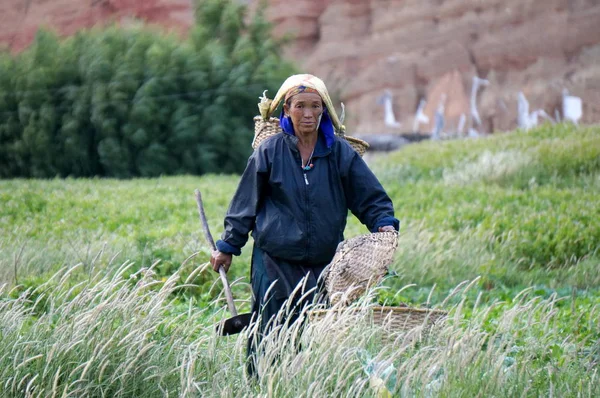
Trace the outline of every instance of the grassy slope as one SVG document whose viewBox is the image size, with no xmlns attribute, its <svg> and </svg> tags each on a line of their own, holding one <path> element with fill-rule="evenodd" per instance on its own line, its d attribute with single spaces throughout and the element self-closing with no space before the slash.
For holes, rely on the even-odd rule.
<svg viewBox="0 0 600 398">
<path fill-rule="evenodd" d="M 159 290 L 146 288 L 144 277 L 107 279 L 87 278 L 102 268 L 116 269 L 129 259 L 134 262 L 127 274 L 161 259 L 156 269 L 159 282 L 180 269 L 182 281 L 209 255 L 201 235 L 193 194 L 195 187 L 203 191 L 213 234 L 217 233 L 238 177 L 216 176 L 124 181 L 104 180 L 0 181 L 0 273 L 2 280 L 20 283 L 33 287 L 41 284 L 50 270 L 81 262 L 68 283 L 52 282 L 32 294 L 6 293 L 3 297 L 19 298 L 0 301 L 1 363 L 6 370 L 17 365 L 18 371 L 0 372 L 0 391 L 20 397 L 27 388 L 44 392 L 63 390 L 78 394 L 129 396 L 162 396 L 163 392 L 199 391 L 208 396 L 227 396 L 265 394 L 281 396 L 304 394 L 367 395 L 374 393 L 365 380 L 353 347 L 360 347 L 397 365 L 399 383 L 393 387 L 410 395 L 474 395 L 482 391 L 494 395 L 546 394 L 595 396 L 598 392 L 595 368 L 600 356 L 598 343 L 600 210 L 600 130 L 559 126 L 526 133 L 519 132 L 478 140 L 421 143 L 375 160 L 373 168 L 394 200 L 403 230 L 394 269 L 399 276 L 386 279 L 379 300 L 440 303 L 459 282 L 481 276 L 471 289 L 445 301 L 459 322 L 448 324 L 437 337 L 417 346 L 406 341 L 380 346 L 359 326 L 343 341 L 333 332 L 311 327 L 304 335 L 306 349 L 299 355 L 286 349 L 286 340 L 272 343 L 283 350 L 279 368 L 267 368 L 258 384 L 246 382 L 242 376 L 243 336 L 224 343 L 211 333 L 210 313 L 191 310 L 199 299 L 204 308 L 220 289 L 208 290 L 216 278 L 207 271 L 194 279 L 200 288 L 173 290 L 179 274 Z M 235 264 L 233 276 L 247 276 L 249 245 Z M 365 231 L 352 217 L 347 232 L 348 237 Z M 326 358 L 298 368 L 305 355 Z M 247 286 L 237 285 L 237 297 L 247 297 Z M 409 283 L 418 285 L 395 295 L 399 287 Z M 186 258 L 199 250 L 198 256 L 181 266 Z M 175 313 L 182 316 L 176 324 L 169 323 Z M 532 289 L 517 298 L 519 292 L 530 285 Z M 68 290 L 78 280 L 85 284 Z"/>
<path fill-rule="evenodd" d="M 600 135 L 597 129 L 575 129 L 559 126 L 526 133 L 516 132 L 486 139 L 414 144 L 394 154 L 378 158 L 372 166 L 393 199 L 402 225 L 402 237 L 395 270 L 402 276 L 401 284 L 416 283 L 424 287 L 435 285 L 447 290 L 464 280 L 481 276 L 483 286 L 517 289 L 532 285 L 543 285 L 550 288 L 570 287 L 589 288 L 599 285 L 600 199 Z M 234 176 L 204 176 L 122 181 L 112 180 L 0 181 L 0 281 L 16 281 L 22 283 L 32 276 L 40 276 L 61 266 L 82 263 L 88 269 L 110 263 L 119 265 L 128 260 L 135 262 L 137 268 L 161 261 L 156 269 L 165 278 L 179 268 L 184 259 L 198 251 L 203 252 L 187 267 L 206 261 L 208 253 L 201 232 L 192 191 L 199 187 L 203 192 L 213 235 L 218 236 L 222 228 L 222 219 L 238 178 Z M 247 276 L 251 244 L 247 245 L 242 256 L 235 260 L 233 276 Z M 367 232 L 351 215 L 346 236 Z"/>
<path fill-rule="evenodd" d="M 539 285 L 550 288 L 596 288 L 600 282 L 600 196 L 600 131 L 596 128 L 579 130 L 563 126 L 541 128 L 532 132 L 517 132 L 474 141 L 433 142 L 411 146 L 382 160 L 373 167 L 394 199 L 404 226 L 396 269 L 405 276 L 404 281 L 427 285 L 435 284 L 447 288 L 476 275 L 482 276 L 482 286 L 491 289 L 495 287 L 503 289 Z"/>
</svg>

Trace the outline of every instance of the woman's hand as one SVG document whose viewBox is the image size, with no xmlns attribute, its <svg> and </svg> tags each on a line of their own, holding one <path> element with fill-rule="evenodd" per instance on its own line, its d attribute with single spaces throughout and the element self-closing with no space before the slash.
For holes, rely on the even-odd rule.
<svg viewBox="0 0 600 398">
<path fill-rule="evenodd" d="M 214 271 L 219 273 L 219 267 L 222 266 L 227 273 L 232 262 L 232 254 L 224 253 L 217 250 L 212 252 L 210 262 Z"/>
<path fill-rule="evenodd" d="M 395 228 L 393 226 L 389 225 L 387 226 L 383 226 L 378 228 L 378 231 L 381 232 L 394 232 L 395 230 Z"/>
</svg>

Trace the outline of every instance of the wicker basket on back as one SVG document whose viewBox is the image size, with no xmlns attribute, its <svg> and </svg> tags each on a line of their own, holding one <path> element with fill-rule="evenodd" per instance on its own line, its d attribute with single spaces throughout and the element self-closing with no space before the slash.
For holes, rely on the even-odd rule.
<svg viewBox="0 0 600 398">
<path fill-rule="evenodd" d="M 279 119 L 275 117 L 270 117 L 267 121 L 260 116 L 254 116 L 255 128 L 255 133 L 251 148 L 255 149 L 266 139 L 279 133 L 282 132 Z M 369 144 L 363 140 L 343 134 L 335 134 L 345 139 L 361 157 L 362 157 L 369 147 Z"/>
<path fill-rule="evenodd" d="M 398 232 L 382 232 L 363 235 L 352 238 L 340 243 L 330 265 L 324 270 L 322 278 L 330 303 L 334 305 L 334 309 L 324 309 L 309 311 L 309 318 L 311 322 L 324 321 L 340 313 L 346 311 L 343 307 L 349 305 L 365 294 L 367 290 L 381 282 L 393 260 L 398 243 Z M 439 320 L 448 314 L 443 311 L 421 308 L 381 306 L 369 306 L 369 317 L 375 325 L 383 327 L 391 332 L 407 331 L 422 326 L 427 330 Z"/>
<path fill-rule="evenodd" d="M 262 101 L 258 105 L 260 115 L 254 118 L 255 124 L 255 133 L 252 145 L 254 150 L 267 138 L 282 132 L 278 118 L 272 116 L 275 111 L 284 98 L 288 90 L 296 86 L 301 85 L 314 88 L 319 92 L 328 111 L 334 127 L 336 136 L 345 139 L 362 157 L 369 147 L 368 143 L 357 138 L 345 135 L 345 128 L 343 125 L 343 114 L 341 119 L 338 117 L 327 90 L 323 82 L 318 78 L 314 76 L 306 74 L 290 76 L 283 84 L 273 100 L 266 97 L 266 91 L 263 92 L 263 96 L 258 98 Z"/>
</svg>

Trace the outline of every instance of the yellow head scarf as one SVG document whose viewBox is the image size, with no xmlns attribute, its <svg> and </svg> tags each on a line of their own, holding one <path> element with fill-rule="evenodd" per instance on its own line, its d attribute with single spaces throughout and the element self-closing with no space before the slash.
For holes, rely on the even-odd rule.
<svg viewBox="0 0 600 398">
<path fill-rule="evenodd" d="M 265 120 L 269 118 L 277 108 L 282 100 L 284 100 L 288 92 L 302 86 L 316 90 L 323 100 L 335 129 L 340 134 L 344 134 L 345 128 L 338 117 L 326 87 L 323 81 L 317 77 L 309 74 L 299 74 L 297 75 L 293 75 L 286 79 L 278 91 L 274 99 L 270 104 L 267 114 L 262 116 Z"/>
</svg>

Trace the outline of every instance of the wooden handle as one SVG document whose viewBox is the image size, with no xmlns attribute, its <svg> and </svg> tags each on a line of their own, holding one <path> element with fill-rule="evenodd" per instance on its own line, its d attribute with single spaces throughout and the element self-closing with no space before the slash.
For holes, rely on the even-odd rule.
<svg viewBox="0 0 600 398">
<path fill-rule="evenodd" d="M 197 204 L 200 218 L 203 228 L 205 237 L 207 242 L 213 251 L 217 250 L 214 240 L 210 232 L 204 209 L 201 195 L 200 191 L 196 188 L 195 195 Z M 222 265 L 219 268 L 219 273 L 223 284 L 229 310 L 233 317 L 238 315 L 235 305 L 231 290 L 226 274 L 225 270 Z"/>
<path fill-rule="evenodd" d="M 229 310 L 232 316 L 235 317 L 238 315 L 231 290 L 226 274 L 225 270 L 222 265 L 219 268 L 220 279 L 221 278 L 223 284 Z"/>
<path fill-rule="evenodd" d="M 204 232 L 206 240 L 213 251 L 217 249 L 213 238 L 210 232 L 206 217 L 203 205 L 203 203 L 200 191 L 197 188 L 195 191 L 195 195 L 199 213 L 200 219 Z"/>
</svg>

